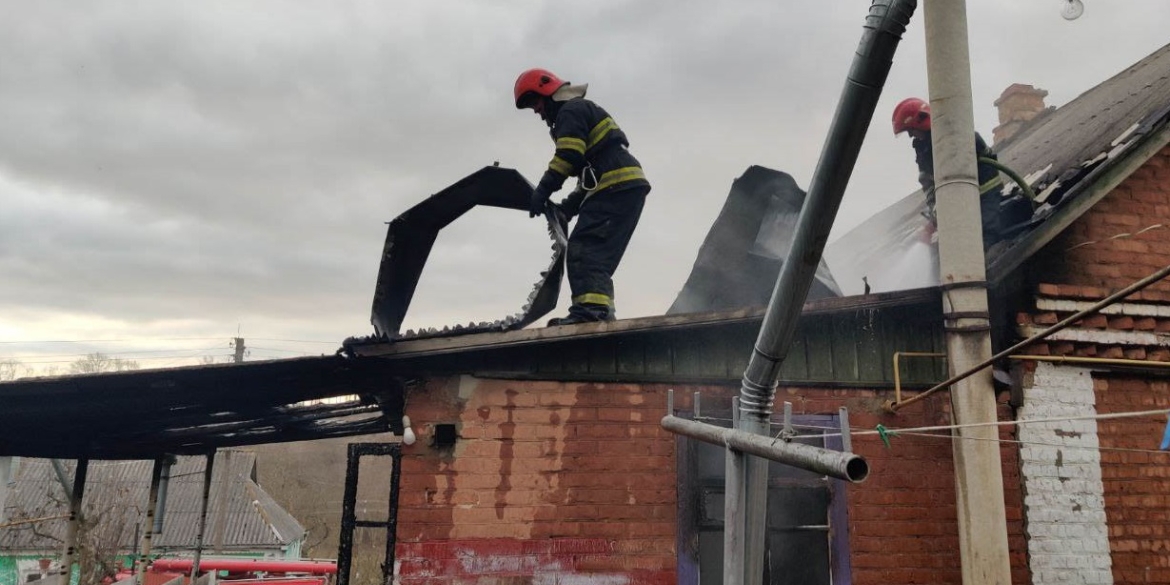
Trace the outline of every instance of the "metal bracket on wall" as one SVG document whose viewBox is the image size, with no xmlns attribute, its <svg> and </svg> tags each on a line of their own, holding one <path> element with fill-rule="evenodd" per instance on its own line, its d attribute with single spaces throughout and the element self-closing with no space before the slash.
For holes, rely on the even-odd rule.
<svg viewBox="0 0 1170 585">
<path fill-rule="evenodd" d="M 384 559 L 382 565 L 382 585 L 392 585 L 394 578 L 396 535 L 401 473 L 402 447 L 400 443 L 350 443 L 348 447 L 347 464 L 337 562 L 337 585 L 349 585 L 352 559 L 355 528 L 384 528 L 386 532 L 386 545 Z M 357 520 L 356 515 L 356 505 L 359 476 L 360 460 L 364 456 L 392 456 L 392 466 L 389 490 L 389 504 L 387 520 Z"/>
</svg>

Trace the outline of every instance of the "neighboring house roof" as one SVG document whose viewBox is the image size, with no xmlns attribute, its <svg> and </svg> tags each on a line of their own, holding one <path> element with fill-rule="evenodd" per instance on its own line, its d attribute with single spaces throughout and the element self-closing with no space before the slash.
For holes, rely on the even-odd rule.
<svg viewBox="0 0 1170 585">
<path fill-rule="evenodd" d="M 402 394 L 385 365 L 374 360 L 361 362 L 334 355 L 257 362 L 28 379 L 0 384 L 0 456 L 112 459 L 150 459 L 163 454 L 202 454 L 217 448 L 386 432 L 401 425 Z M 361 394 L 369 399 L 335 404 L 305 404 L 309 401 Z"/>
<path fill-rule="evenodd" d="M 1033 121 L 1014 137 L 997 146 L 998 158 L 1029 182 L 1044 204 L 1037 211 L 1030 226 L 1011 240 L 1010 245 L 989 258 L 988 281 L 998 283 L 1062 231 L 1170 141 L 1170 45 L 1167 45 L 1063 106 Z M 921 232 L 926 220 L 917 214 L 926 207 L 920 190 L 880 212 L 828 246 L 825 256 L 836 280 L 847 294 L 861 292 L 861 277 L 866 275 L 875 292 L 939 284 L 933 247 L 922 243 Z M 1005 195 L 1018 188 L 1014 183 L 1007 183 Z M 915 171 L 908 165 L 907 174 Z"/>
<path fill-rule="evenodd" d="M 205 550 L 212 550 L 218 538 L 220 510 L 224 510 L 223 545 L 227 551 L 256 551 L 279 550 L 304 538 L 305 528 L 254 482 L 256 455 L 248 451 L 220 451 L 214 465 L 204 544 Z M 106 541 L 118 541 L 121 551 L 137 551 L 142 521 L 148 500 L 153 461 L 92 461 L 89 467 L 84 498 L 83 516 L 98 519 L 97 536 Z M 193 550 L 197 539 L 206 457 L 181 455 L 172 466 L 166 501 L 163 530 L 152 538 L 152 546 L 156 551 Z M 61 515 L 67 512 L 66 496 L 49 459 L 22 459 L 5 507 L 8 521 Z M 65 519 L 54 519 L 34 524 L 23 524 L 0 529 L 0 552 L 50 551 L 60 548 L 66 528 Z M 72 477 L 75 463 L 65 461 L 67 477 Z"/>
</svg>

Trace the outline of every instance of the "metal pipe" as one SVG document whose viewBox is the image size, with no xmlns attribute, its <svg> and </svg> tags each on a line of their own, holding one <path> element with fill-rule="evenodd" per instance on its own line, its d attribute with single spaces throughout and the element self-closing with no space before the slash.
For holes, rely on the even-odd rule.
<svg viewBox="0 0 1170 585">
<path fill-rule="evenodd" d="M 744 375 L 740 398 L 742 420 L 767 423 L 781 364 L 791 344 L 799 316 L 817 268 L 891 64 L 895 50 L 917 4 L 916 0 L 875 0 L 870 9 L 861 41 L 856 53 L 797 223 L 791 250 L 781 269 L 748 365 Z"/>
<path fill-rule="evenodd" d="M 203 485 L 199 521 L 192 564 L 190 574 L 190 582 L 194 582 L 199 572 L 207 523 L 207 515 L 210 496 L 210 491 L 213 479 L 213 471 L 215 456 L 215 451 L 206 455 Z"/>
<path fill-rule="evenodd" d="M 998 353 L 975 366 L 940 383 L 922 393 L 903 401 L 885 404 L 886 410 L 895 412 L 905 406 L 917 402 L 934 393 L 964 379 L 1003 358 L 1016 352 L 1033 343 L 1042 340 L 1084 318 L 1092 315 L 1132 294 L 1141 290 L 1170 275 L 1170 264 L 1087 308 L 1064 319 L 1044 330 Z"/>
<path fill-rule="evenodd" d="M 336 574 L 337 566 L 335 562 L 324 561 L 257 559 L 208 559 L 203 562 L 204 568 L 208 570 L 222 570 L 234 573 L 268 572 L 275 573 L 299 573 L 319 575 L 325 575 Z M 150 567 L 150 572 L 185 572 L 189 569 L 193 569 L 195 565 L 193 559 L 171 558 L 159 558 Z"/>
<path fill-rule="evenodd" d="M 741 453 L 734 451 L 720 441 L 716 443 L 724 446 L 725 462 L 724 518 L 729 520 L 743 517 L 744 493 L 743 487 L 746 457 Z M 735 562 L 725 562 L 723 569 L 724 578 L 723 585 L 742 585 L 744 578 L 744 568 Z M 724 551 L 742 551 L 745 547 L 743 540 L 743 530 L 732 530 L 729 525 L 724 528 Z M 737 399 L 732 401 L 732 428 L 738 428 L 740 416 Z"/>
<path fill-rule="evenodd" d="M 167 497 L 172 466 L 175 460 L 170 456 L 166 456 L 162 462 L 162 467 L 160 479 L 158 499 L 153 525 L 153 532 L 156 534 L 161 534 L 163 530 L 166 509 Z"/>
<path fill-rule="evenodd" d="M 893 357 L 893 371 L 895 391 L 895 403 L 901 402 L 900 373 L 900 357 L 946 357 L 946 353 L 910 352 L 894 352 Z"/>
<path fill-rule="evenodd" d="M 78 538 L 80 527 L 85 484 L 88 471 L 88 459 L 78 459 L 74 477 L 69 494 L 69 512 L 65 545 L 65 550 L 59 572 L 59 583 L 67 584 L 71 582 L 72 568 L 79 547 Z"/>
<path fill-rule="evenodd" d="M 782 266 L 743 378 L 739 400 L 741 412 L 739 427 L 744 432 L 765 435 L 768 431 L 772 405 L 781 365 L 789 350 L 800 314 L 814 276 L 891 65 L 892 58 L 917 4 L 917 0 L 873 0 L 864 29 L 798 219 L 791 250 Z M 762 577 L 766 520 L 768 466 L 765 460 L 748 458 L 744 463 L 743 497 L 744 505 L 737 517 L 727 519 L 724 529 L 743 533 L 724 542 L 742 542 L 742 550 L 725 550 L 724 562 L 742 567 L 744 585 L 758 585 Z"/>
<path fill-rule="evenodd" d="M 864 482 L 869 472 L 868 464 L 865 459 L 853 453 L 837 451 L 760 435 L 689 420 L 671 415 L 666 415 L 660 424 L 664 429 L 709 443 L 720 444 L 732 449 L 758 457 L 856 483 Z"/>
<path fill-rule="evenodd" d="M 1016 354 L 1007 357 L 1012 360 L 1037 361 L 1060 363 L 1111 365 L 1162 368 L 1170 368 L 1170 362 L 1162 362 L 1134 359 L 1110 358 L 1102 358 L 1074 356 L 1030 355 Z"/>
</svg>

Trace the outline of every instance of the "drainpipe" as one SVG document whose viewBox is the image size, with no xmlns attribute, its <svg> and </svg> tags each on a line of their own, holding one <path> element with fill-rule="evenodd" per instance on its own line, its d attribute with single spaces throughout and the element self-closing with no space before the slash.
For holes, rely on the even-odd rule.
<svg viewBox="0 0 1170 585">
<path fill-rule="evenodd" d="M 168 492 L 172 466 L 175 462 L 174 457 L 168 455 L 163 459 L 159 488 L 158 499 L 153 526 L 153 533 L 162 535 L 165 517 Z"/>
<path fill-rule="evenodd" d="M 965 0 L 928 0 L 925 4 L 926 53 L 932 117 L 932 132 L 939 240 L 939 259 L 949 370 L 951 374 L 963 372 L 992 356 L 978 188 Z M 989 425 L 954 429 L 953 447 L 963 584 L 968 585 L 1009 585 L 1011 581 L 1003 487 L 997 428 Z M 951 400 L 954 425 L 967 425 L 997 421 L 991 369 L 983 369 L 952 387 Z"/>
<path fill-rule="evenodd" d="M 917 0 L 874 0 L 855 56 L 799 217 L 790 254 L 783 264 L 743 378 L 739 402 L 738 428 L 744 432 L 768 435 L 773 402 L 782 363 L 789 350 L 800 314 L 890 67 L 894 53 L 917 4 Z M 739 503 L 734 518 L 729 513 L 725 527 L 725 584 L 758 585 L 762 579 L 766 525 L 768 460 L 749 456 L 740 451 L 728 449 L 728 501 Z"/>
</svg>

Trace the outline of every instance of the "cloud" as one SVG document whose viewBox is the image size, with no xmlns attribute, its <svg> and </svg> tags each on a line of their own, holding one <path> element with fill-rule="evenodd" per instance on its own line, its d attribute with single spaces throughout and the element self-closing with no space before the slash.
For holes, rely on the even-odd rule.
<svg viewBox="0 0 1170 585">
<path fill-rule="evenodd" d="M 512 106 L 511 83 L 521 69 L 542 65 L 591 87 L 590 92 L 625 128 L 655 187 L 617 279 L 619 316 L 659 314 L 672 302 L 733 180 L 753 163 L 782 169 L 808 185 L 865 19 L 864 3 L 783 3 L 752 0 L 717 6 L 696 0 L 599 1 L 572 7 L 532 0 L 438 3 L 423 1 L 257 2 L 0 2 L 6 18 L 0 24 L 0 120 L 0 269 L 6 280 L 0 301 L 14 341 L 97 334 L 116 336 L 248 335 L 329 341 L 371 332 L 367 315 L 387 220 L 481 166 L 497 161 L 537 180 L 552 152 L 543 123 Z M 969 4 L 977 126 L 987 136 L 996 122 L 991 102 L 1011 82 L 1033 83 L 1050 91 L 1050 103 L 1061 104 L 1161 46 L 1170 9 L 1162 1 L 1088 2 L 1081 21 L 1063 22 L 1055 5 L 997 0 Z M 440 236 L 407 321 L 409 327 L 498 319 L 517 310 L 548 257 L 544 228 L 522 213 L 478 210 Z M 901 46 L 839 217 L 838 234 L 915 188 L 910 147 L 888 133 L 888 112 L 900 97 L 926 94 L 923 32 L 919 13 Z"/>
</svg>

